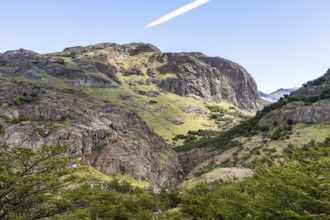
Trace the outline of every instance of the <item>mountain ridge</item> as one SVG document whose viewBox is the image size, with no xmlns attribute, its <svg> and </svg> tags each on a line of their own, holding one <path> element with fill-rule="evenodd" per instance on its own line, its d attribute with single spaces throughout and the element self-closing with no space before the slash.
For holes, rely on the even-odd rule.
<svg viewBox="0 0 330 220">
<path fill-rule="evenodd" d="M 298 89 L 298 87 L 293 87 L 295 88 L 285 88 L 287 89 L 281 88 L 275 91 L 268 94 L 263 92 L 259 91 L 259 96 L 265 100 L 271 102 L 275 102 L 279 100 L 279 99 L 285 95 L 288 95 L 294 91 Z"/>
<path fill-rule="evenodd" d="M 108 175 L 129 174 L 138 180 L 146 180 L 154 185 L 175 184 L 182 178 L 183 172 L 177 153 L 171 149 L 165 141 L 172 143 L 172 138 L 179 134 L 186 134 L 190 131 L 223 129 L 239 122 L 243 116 L 242 111 L 255 111 L 261 107 L 256 84 L 248 72 L 240 66 L 230 61 L 219 58 L 209 58 L 199 53 L 162 53 L 153 45 L 136 43 L 120 45 L 109 42 L 85 47 L 75 47 L 67 48 L 62 52 L 42 55 L 25 49 L 8 51 L 0 54 L 0 82 L 2 86 L 0 116 L 1 128 L 0 143 L 12 146 L 22 145 L 37 148 L 42 144 L 56 145 L 60 144 L 69 145 L 68 154 L 79 155 L 89 164 Z M 222 119 L 217 121 L 210 119 L 210 106 L 215 106 L 226 113 L 225 117 L 214 112 L 212 117 Z"/>
<path fill-rule="evenodd" d="M 235 168 L 236 167 L 255 168 L 259 163 L 264 164 L 269 164 L 273 160 L 281 160 L 283 153 L 289 146 L 295 145 L 299 146 L 307 143 L 311 140 L 316 141 L 324 141 L 330 134 L 330 68 L 324 75 L 314 80 L 307 82 L 300 88 L 290 94 L 283 97 L 278 101 L 266 106 L 253 117 L 224 132 L 220 132 L 218 136 L 209 138 L 203 140 L 191 141 L 182 146 L 177 149 L 184 162 L 183 168 L 186 174 L 185 178 L 187 179 L 185 186 L 190 186 L 203 181 L 202 177 L 209 176 L 202 174 L 207 174 L 211 175 L 213 170 L 216 171 L 220 168 L 227 167 Z M 193 153 L 195 164 L 189 163 L 189 157 Z"/>
</svg>

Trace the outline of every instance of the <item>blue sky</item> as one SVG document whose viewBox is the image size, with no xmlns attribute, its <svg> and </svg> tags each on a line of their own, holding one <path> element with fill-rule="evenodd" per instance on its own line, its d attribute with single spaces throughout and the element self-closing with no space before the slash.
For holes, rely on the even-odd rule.
<svg viewBox="0 0 330 220">
<path fill-rule="evenodd" d="M 197 8 L 158 26 L 146 29 L 147 24 L 176 9 L 192 2 L 193 0 L 46 0 L 0 0 L 0 19 L 1 23 L 0 44 L 0 53 L 8 50 L 21 48 L 30 49 L 40 53 L 60 51 L 66 47 L 80 45 L 88 45 L 103 42 L 114 42 L 118 43 L 139 42 L 152 43 L 165 52 L 199 51 L 211 56 L 219 56 L 233 61 L 240 64 L 248 70 L 256 81 L 260 91 L 270 92 L 281 87 L 285 88 L 298 86 L 307 81 L 318 77 L 326 71 L 330 66 L 330 0 L 213 0 Z"/>
</svg>

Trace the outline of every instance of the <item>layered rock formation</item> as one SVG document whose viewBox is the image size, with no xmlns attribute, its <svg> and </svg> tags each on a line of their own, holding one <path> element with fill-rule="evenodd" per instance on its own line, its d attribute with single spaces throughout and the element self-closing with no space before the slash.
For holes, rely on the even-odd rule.
<svg viewBox="0 0 330 220">
<path fill-rule="evenodd" d="M 209 99 L 217 102 L 222 101 L 226 101 L 246 110 L 254 111 L 259 110 L 261 106 L 256 83 L 247 71 L 242 67 L 228 60 L 216 57 L 208 57 L 199 53 L 162 53 L 154 46 L 147 44 L 133 44 L 121 45 L 105 43 L 86 47 L 79 47 L 67 48 L 61 53 L 45 55 L 40 55 L 31 51 L 22 50 L 5 52 L 0 58 L 0 63 L 1 67 L 0 72 L 1 75 L 22 76 L 29 78 L 39 78 L 43 72 L 55 77 L 63 77 L 66 83 L 77 86 L 87 86 L 101 88 L 110 88 L 117 85 L 113 83 L 122 84 L 118 78 L 117 73 L 121 73 L 125 76 L 132 75 L 149 76 L 149 82 L 140 82 L 144 84 L 152 83 L 156 85 L 161 89 L 183 96 L 193 95 Z M 124 59 L 128 56 L 133 57 L 143 56 L 146 58 L 143 63 L 137 63 L 130 68 L 126 68 L 128 60 Z M 155 77 L 156 74 L 162 75 L 167 74 L 174 74 L 176 77 Z M 110 78 L 110 80 L 100 76 L 103 74 Z M 100 74 L 89 74 L 91 73 L 102 73 Z"/>
<path fill-rule="evenodd" d="M 272 124 L 276 121 L 284 124 L 290 121 L 293 123 L 319 123 L 324 122 L 330 119 L 330 100 L 328 99 L 326 100 L 321 100 L 314 103 L 310 105 L 306 105 L 306 103 L 302 101 L 297 101 L 289 103 L 281 108 L 282 109 L 275 110 L 267 114 L 260 120 L 260 124 L 265 125 L 263 126 L 268 126 Z"/>
<path fill-rule="evenodd" d="M 164 139 L 155 134 L 137 113 L 153 114 L 156 121 L 161 117 L 172 126 L 187 126 L 187 121 L 180 118 L 203 117 L 208 120 L 205 106 L 196 106 L 203 111 L 187 111 L 197 104 L 189 99 L 202 99 L 201 103 L 226 101 L 244 110 L 255 111 L 261 107 L 256 84 L 251 76 L 240 66 L 230 61 L 219 58 L 211 58 L 199 53 L 163 53 L 153 45 L 136 43 L 121 45 L 108 43 L 89 46 L 67 48 L 63 52 L 43 55 L 27 50 L 8 51 L 0 54 L 0 119 L 1 127 L 0 144 L 21 145 L 36 148 L 42 144 L 55 145 L 64 144 L 69 146 L 69 154 L 80 155 L 91 165 L 108 175 L 127 173 L 140 180 L 146 180 L 155 185 L 178 182 L 182 175 L 182 169 L 176 153 L 168 147 Z M 167 109 L 176 104 L 177 97 L 167 101 L 167 94 L 178 95 L 191 101 L 179 106 L 170 114 Z"/>
<path fill-rule="evenodd" d="M 146 180 L 155 185 L 162 185 L 169 182 L 175 183 L 180 178 L 181 170 L 176 153 L 168 147 L 164 140 L 151 131 L 141 118 L 131 110 L 126 110 L 108 103 L 92 99 L 85 94 L 75 90 L 61 90 L 4 80 L 0 80 L 0 85 L 2 89 L 0 94 L 1 100 L 0 116 L 1 128 L 0 143 L 12 146 L 27 146 L 36 148 L 43 144 L 55 146 L 60 145 L 69 145 L 69 155 L 81 155 L 88 163 L 109 176 L 121 173 L 127 173 L 139 180 Z"/>
<path fill-rule="evenodd" d="M 157 69 L 161 74 L 168 73 L 175 73 L 176 77 L 170 78 L 157 82 L 157 85 L 164 90 L 183 96 L 195 95 L 195 96 L 209 99 L 216 102 L 225 101 L 247 110 L 255 111 L 261 108 L 260 100 L 258 95 L 257 86 L 255 82 L 248 72 L 242 67 L 228 60 L 217 57 L 208 57 L 199 53 L 184 53 L 178 54 L 168 53 L 164 53 L 151 58 L 165 63 L 164 65 Z"/>
<path fill-rule="evenodd" d="M 319 123 L 324 122 L 330 120 L 330 68 L 325 75 L 313 81 L 307 83 L 301 88 L 291 93 L 291 95 L 281 99 L 277 104 L 279 107 L 268 113 L 261 118 L 260 123 L 265 126 L 269 126 L 275 121 L 281 123 Z"/>
</svg>

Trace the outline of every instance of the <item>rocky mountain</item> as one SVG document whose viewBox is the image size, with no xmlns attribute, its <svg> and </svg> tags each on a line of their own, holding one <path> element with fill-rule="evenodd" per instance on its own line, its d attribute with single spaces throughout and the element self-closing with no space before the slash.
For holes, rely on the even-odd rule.
<svg viewBox="0 0 330 220">
<path fill-rule="evenodd" d="M 225 167 L 235 169 L 240 167 L 253 168 L 259 163 L 270 163 L 274 160 L 280 160 L 283 156 L 283 152 L 287 151 L 289 145 L 291 146 L 295 145 L 300 146 L 311 141 L 321 141 L 330 136 L 330 68 L 324 75 L 315 80 L 306 83 L 300 88 L 281 98 L 276 102 L 269 105 L 257 113 L 254 117 L 242 122 L 228 131 L 221 132 L 217 137 L 189 142 L 178 149 L 181 161 L 185 161 L 183 169 L 186 174 L 185 178 L 188 180 L 184 185 L 191 185 L 197 182 L 210 180 L 203 177 L 210 176 L 211 179 L 222 178 L 214 176 L 215 172 Z M 194 158 L 192 163 L 188 158 Z"/>
<path fill-rule="evenodd" d="M 285 89 L 281 88 L 269 94 L 264 93 L 260 91 L 259 92 L 259 96 L 263 99 L 269 102 L 275 102 L 279 100 L 279 99 L 285 95 L 288 95 L 294 91 L 298 89 L 299 88 L 291 88 Z"/>
<path fill-rule="evenodd" d="M 172 138 L 179 134 L 186 134 L 189 130 L 210 129 L 214 130 L 226 126 L 209 120 L 209 112 L 207 106 L 212 105 L 220 105 L 229 108 L 228 103 L 242 110 L 255 112 L 262 107 L 256 84 L 248 72 L 239 65 L 227 60 L 218 57 L 212 58 L 199 53 L 162 53 L 154 45 L 134 43 L 123 45 L 104 43 L 92 46 L 67 48 L 62 52 L 44 55 L 40 55 L 30 51 L 23 50 L 6 52 L 1 55 L 0 62 L 2 70 L 0 74 L 5 77 L 24 78 L 25 81 L 43 83 L 57 87 L 78 89 L 98 99 L 134 109 L 155 132 L 165 138 L 170 143 Z"/>
<path fill-rule="evenodd" d="M 279 123 L 285 124 L 289 121 L 293 123 L 319 123 L 330 120 L 330 68 L 323 76 L 313 81 L 307 83 L 301 88 L 292 92 L 290 96 L 281 99 L 277 104 L 279 107 L 268 113 L 260 120 L 260 123 L 264 125 L 269 125 L 275 121 Z"/>
<path fill-rule="evenodd" d="M 52 145 L 64 144 L 69 146 L 69 154 L 82 156 L 86 162 L 106 174 L 111 175 L 127 173 L 139 180 L 146 180 L 155 185 L 160 186 L 169 183 L 175 183 L 182 178 L 183 172 L 177 153 L 168 146 L 174 136 L 198 129 L 218 129 L 237 119 L 240 120 L 242 111 L 255 111 L 262 107 L 256 84 L 248 72 L 236 63 L 217 57 L 212 58 L 199 53 L 163 53 L 153 45 L 136 43 L 121 45 L 109 43 L 104 43 L 92 46 L 67 48 L 62 52 L 42 55 L 31 51 L 21 49 L 0 54 L 0 82 L 1 86 L 0 97 L 0 143 L 12 146 L 21 145 L 36 148 L 43 144 Z M 209 105 L 217 106 L 230 114 L 225 120 L 216 122 L 210 119 Z"/>
<path fill-rule="evenodd" d="M 27 146 L 36 148 L 43 144 L 54 146 L 61 145 L 69 146 L 69 155 L 80 155 L 85 158 L 86 162 L 106 174 L 111 175 L 122 173 L 130 174 L 138 180 L 146 180 L 155 185 L 161 185 L 165 182 L 176 182 L 181 172 L 176 153 L 168 147 L 164 140 L 149 129 L 142 119 L 133 111 L 121 108 L 110 103 L 96 100 L 81 92 L 74 90 L 49 88 L 50 87 L 6 80 L 1 80 L 1 103 L 0 116 L 1 128 L 0 143 L 12 146 Z"/>
</svg>

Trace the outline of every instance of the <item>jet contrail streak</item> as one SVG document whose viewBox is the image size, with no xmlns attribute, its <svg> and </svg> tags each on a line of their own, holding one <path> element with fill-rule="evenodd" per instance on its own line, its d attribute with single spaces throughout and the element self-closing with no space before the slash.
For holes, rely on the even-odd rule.
<svg viewBox="0 0 330 220">
<path fill-rule="evenodd" d="M 175 17 L 185 13 L 208 2 L 212 0 L 197 0 L 193 2 L 178 9 L 168 14 L 153 22 L 147 25 L 146 28 L 149 28 L 160 24 L 170 20 L 171 19 Z"/>
</svg>

